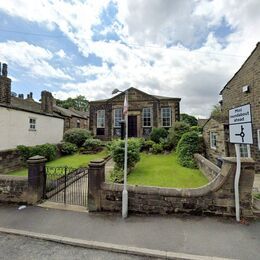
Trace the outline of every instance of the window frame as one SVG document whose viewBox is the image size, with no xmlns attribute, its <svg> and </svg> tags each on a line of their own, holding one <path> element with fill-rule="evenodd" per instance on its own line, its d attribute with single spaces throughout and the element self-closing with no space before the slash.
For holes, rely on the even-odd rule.
<svg viewBox="0 0 260 260">
<path fill-rule="evenodd" d="M 217 148 L 217 132 L 211 131 L 210 132 L 210 148 L 216 150 Z M 215 144 L 214 145 L 213 140 L 215 140 Z M 213 138 L 214 137 L 216 138 Z"/>
<path fill-rule="evenodd" d="M 120 122 L 121 121 L 123 120 L 123 108 L 115 108 L 114 111 L 114 118 L 113 116 L 114 120 L 114 125 L 113 123 L 114 127 L 115 128 L 120 128 L 121 127 Z M 120 111 L 121 112 L 121 116 L 119 121 L 118 118 L 120 118 L 116 116 L 116 111 Z M 115 124 L 118 123 L 118 125 Z"/>
<path fill-rule="evenodd" d="M 147 128 L 145 127 L 150 128 L 151 128 L 153 124 L 153 119 L 152 121 L 153 117 L 153 112 L 152 107 L 146 107 L 142 109 L 142 127 Z M 144 111 L 147 109 L 149 109 L 150 117 L 145 117 L 145 113 L 148 113 Z M 150 125 L 145 125 L 145 119 L 150 119 Z"/>
<path fill-rule="evenodd" d="M 97 110 L 96 120 L 97 120 L 96 124 L 97 128 L 101 128 L 101 129 L 105 128 L 105 110 L 103 109 L 99 110 Z M 102 117 L 100 117 L 100 115 L 102 112 Z M 102 120 L 103 122 L 103 127 L 102 124 Z"/>
<path fill-rule="evenodd" d="M 163 127 L 170 128 L 172 125 L 172 108 L 170 107 L 162 107 L 161 110 L 161 126 Z M 169 109 L 169 113 L 170 111 L 169 116 L 170 124 L 168 125 L 164 125 L 164 117 L 165 119 L 164 115 L 164 111 L 165 109 Z"/>
<path fill-rule="evenodd" d="M 36 118 L 32 117 L 29 117 L 29 131 L 36 131 Z M 31 120 L 34 120 L 34 122 L 31 122 Z M 32 127 L 33 126 L 35 127 Z"/>
<path fill-rule="evenodd" d="M 77 120 L 76 124 L 77 128 L 81 128 L 79 127 L 81 126 L 80 119 L 77 119 Z"/>
<path fill-rule="evenodd" d="M 240 144 L 240 156 L 243 158 L 251 158 L 251 149 L 249 144 Z M 242 150 L 245 148 L 244 147 L 246 148 L 246 152 Z"/>
</svg>

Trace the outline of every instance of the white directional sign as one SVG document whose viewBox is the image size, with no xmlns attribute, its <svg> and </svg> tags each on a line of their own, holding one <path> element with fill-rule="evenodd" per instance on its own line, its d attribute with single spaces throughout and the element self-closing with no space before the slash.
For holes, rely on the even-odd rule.
<svg viewBox="0 0 260 260">
<path fill-rule="evenodd" d="M 233 109 L 229 110 L 229 127 L 230 143 L 241 144 L 253 144 L 252 131 L 251 115 L 251 111 L 250 104 L 242 106 L 238 107 L 237 107 Z"/>
</svg>

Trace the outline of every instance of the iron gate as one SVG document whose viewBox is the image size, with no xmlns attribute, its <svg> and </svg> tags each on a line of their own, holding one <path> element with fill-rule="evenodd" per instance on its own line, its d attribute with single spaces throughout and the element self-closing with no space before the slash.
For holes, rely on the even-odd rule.
<svg viewBox="0 0 260 260">
<path fill-rule="evenodd" d="M 88 172 L 87 168 L 78 168 L 78 169 L 67 167 L 54 167 L 46 166 L 46 179 L 45 198 L 51 201 L 61 203 L 74 205 L 87 206 L 87 187 L 88 183 L 87 174 Z"/>
</svg>

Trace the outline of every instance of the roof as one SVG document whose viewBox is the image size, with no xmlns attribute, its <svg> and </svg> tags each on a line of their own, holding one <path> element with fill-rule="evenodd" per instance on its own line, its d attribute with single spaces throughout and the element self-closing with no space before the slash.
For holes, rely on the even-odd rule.
<svg viewBox="0 0 260 260">
<path fill-rule="evenodd" d="M 87 112 L 79 111 L 72 109 L 68 109 L 60 107 L 56 105 L 54 105 L 54 111 L 62 116 L 69 117 L 77 117 L 86 119 L 87 117 Z"/>
<path fill-rule="evenodd" d="M 0 103 L 0 106 L 5 107 L 12 109 L 29 112 L 38 114 L 42 114 L 42 115 L 60 118 L 62 117 L 57 113 L 55 112 L 51 114 L 49 113 L 43 112 L 41 109 L 41 103 L 37 102 L 32 99 L 23 99 L 11 96 L 11 104 L 8 104 Z"/>
<path fill-rule="evenodd" d="M 73 116 L 86 119 L 88 115 L 87 116 L 87 112 L 78 111 L 73 109 L 67 109 L 54 105 L 54 112 L 50 114 L 50 113 L 43 112 L 41 108 L 41 103 L 37 102 L 34 100 L 30 98 L 24 99 L 11 96 L 11 104 L 6 104 L 0 103 L 0 106 L 23 111 L 49 116 L 61 118 L 66 117 L 71 117 Z"/>
<path fill-rule="evenodd" d="M 141 93 L 152 97 L 158 100 L 170 100 L 168 99 L 180 101 L 182 99 L 180 98 L 173 97 L 159 96 L 155 95 L 151 95 L 136 88 L 132 87 L 128 88 L 127 90 L 123 91 L 120 93 L 108 99 L 105 99 L 92 101 L 89 103 L 100 102 L 106 102 L 112 100 L 128 91 L 131 89 L 133 89 Z"/>
<path fill-rule="evenodd" d="M 198 119 L 198 126 L 202 127 L 206 124 L 209 119 Z"/>
<path fill-rule="evenodd" d="M 256 45 L 256 46 L 249 56 L 242 65 L 239 69 L 233 76 L 225 85 L 222 90 L 221 90 L 219 94 L 222 95 L 222 93 L 224 90 L 233 79 L 242 69 L 249 59 L 251 58 L 258 48 L 260 48 L 260 43 L 259 41 Z"/>
</svg>

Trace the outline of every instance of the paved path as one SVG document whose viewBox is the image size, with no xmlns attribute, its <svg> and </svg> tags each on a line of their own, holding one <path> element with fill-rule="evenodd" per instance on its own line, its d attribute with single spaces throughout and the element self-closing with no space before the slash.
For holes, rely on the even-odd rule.
<svg viewBox="0 0 260 260">
<path fill-rule="evenodd" d="M 31 259 L 44 260 L 54 260 L 54 259 L 58 260 L 62 259 L 63 260 L 71 259 L 76 260 L 86 259 L 105 260 L 139 260 L 147 258 L 115 253 L 98 250 L 88 249 L 72 246 L 46 241 L 19 236 L 2 234 L 0 232 L 0 259 L 4 259 L 27 260 Z"/>
<path fill-rule="evenodd" d="M 209 217 L 198 217 L 194 216 L 190 217 L 176 216 L 130 216 L 127 220 L 122 220 L 120 215 L 108 214 L 94 214 L 33 207 L 28 207 L 23 210 L 18 211 L 18 206 L 0 206 L 0 227 L 24 230 L 35 232 L 88 240 L 89 240 L 154 249 L 199 255 L 214 256 L 241 259 L 259 259 L 260 237 L 260 222 L 253 222 L 249 225 L 245 225 L 237 224 L 233 219 L 229 219 Z"/>
</svg>

